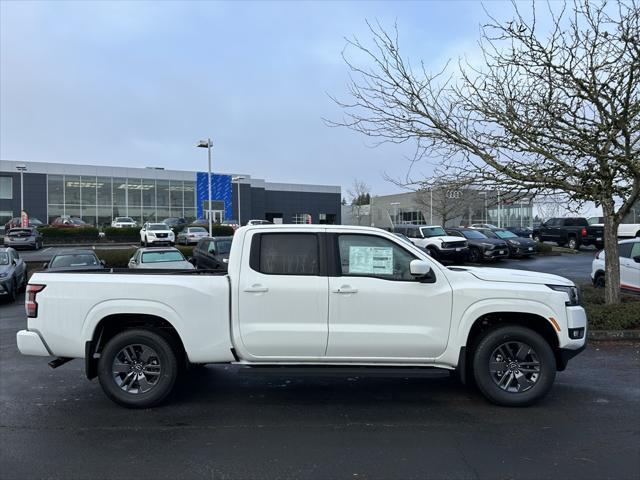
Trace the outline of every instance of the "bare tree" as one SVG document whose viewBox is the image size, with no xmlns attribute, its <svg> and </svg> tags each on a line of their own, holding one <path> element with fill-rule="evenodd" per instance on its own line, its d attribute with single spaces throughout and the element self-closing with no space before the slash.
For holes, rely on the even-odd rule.
<svg viewBox="0 0 640 480">
<path fill-rule="evenodd" d="M 370 186 L 363 181 L 356 179 L 354 179 L 352 187 L 348 192 L 350 202 L 352 215 L 356 220 L 358 225 L 361 225 L 362 219 L 369 210 L 370 196 L 371 191 Z"/>
<path fill-rule="evenodd" d="M 562 193 L 572 202 L 583 203 L 591 200 L 602 207 L 605 224 L 605 246 L 607 262 L 605 296 L 607 303 L 619 302 L 619 262 L 616 233 L 619 223 L 640 196 L 640 12 L 635 1 L 593 4 L 587 0 L 577 0 L 569 7 L 564 4 L 549 4 L 552 29 L 542 33 L 536 21 L 536 4 L 532 3 L 529 18 L 525 18 L 514 1 L 512 21 L 502 23 L 490 16 L 481 29 L 480 47 L 483 60 L 480 68 L 460 60 L 454 70 L 449 64 L 439 72 L 429 73 L 423 63 L 417 69 L 401 55 L 397 27 L 391 35 L 379 25 L 371 26 L 372 44 L 368 47 L 357 39 L 348 40 L 348 45 L 370 60 L 370 65 L 360 67 L 343 55 L 352 72 L 350 87 L 351 101 L 336 101 L 345 110 L 345 119 L 332 124 L 346 126 L 382 142 L 417 142 L 416 158 L 440 156 L 442 175 L 463 173 L 482 181 L 485 187 L 517 190 L 532 195 Z"/>
</svg>

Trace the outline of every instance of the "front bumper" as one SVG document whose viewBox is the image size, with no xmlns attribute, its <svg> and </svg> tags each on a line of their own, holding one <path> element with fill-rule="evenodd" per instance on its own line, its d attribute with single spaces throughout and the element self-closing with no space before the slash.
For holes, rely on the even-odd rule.
<svg viewBox="0 0 640 480">
<path fill-rule="evenodd" d="M 511 246 L 509 247 L 510 251 L 510 254 L 515 257 L 519 257 L 531 255 L 535 255 L 536 251 L 535 246 Z"/>
<path fill-rule="evenodd" d="M 438 252 L 441 258 L 447 260 L 451 260 L 466 259 L 468 255 L 468 247 L 457 247 L 455 248 L 441 248 Z"/>
<path fill-rule="evenodd" d="M 509 251 L 508 247 L 505 246 L 504 248 L 501 248 L 489 250 L 485 250 L 483 251 L 483 255 L 485 259 L 490 259 L 507 258 L 509 255 Z"/>
<path fill-rule="evenodd" d="M 16 335 L 17 345 L 21 354 L 25 355 L 46 356 L 52 356 L 39 334 L 33 331 L 21 330 Z"/>
</svg>

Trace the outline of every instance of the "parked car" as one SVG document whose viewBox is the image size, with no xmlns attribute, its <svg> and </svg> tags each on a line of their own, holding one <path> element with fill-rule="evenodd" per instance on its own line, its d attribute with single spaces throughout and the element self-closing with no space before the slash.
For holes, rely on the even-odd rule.
<svg viewBox="0 0 640 480">
<path fill-rule="evenodd" d="M 509 256 L 509 250 L 505 241 L 494 238 L 490 238 L 478 229 L 462 228 L 445 228 L 447 234 L 453 237 L 461 237 L 466 239 L 468 243 L 468 260 L 473 263 L 479 263 L 485 261 L 493 261 L 501 258 L 505 258 Z"/>
<path fill-rule="evenodd" d="M 497 226 L 492 224 L 484 223 L 475 223 L 470 226 L 470 228 L 479 229 L 490 229 L 501 228 Z"/>
<path fill-rule="evenodd" d="M 4 243 L 6 247 L 21 248 L 29 248 L 37 250 L 42 249 L 43 241 L 42 234 L 34 227 L 29 227 L 25 228 L 11 228 L 4 238 Z"/>
<path fill-rule="evenodd" d="M 209 237 L 200 239 L 193 251 L 193 255 L 192 262 L 197 269 L 227 270 L 227 265 L 233 237 L 231 236 L 224 236 L 222 237 Z"/>
<path fill-rule="evenodd" d="M 229 226 L 233 228 L 235 230 L 239 228 L 240 226 L 238 221 L 234 219 L 227 219 L 223 221 L 222 220 L 221 225 Z"/>
<path fill-rule="evenodd" d="M 48 262 L 44 264 L 44 269 L 49 272 L 70 271 L 97 270 L 101 270 L 105 267 L 105 262 L 99 259 L 94 251 L 86 249 L 88 250 L 80 250 L 66 251 L 57 254 Z"/>
<path fill-rule="evenodd" d="M 378 228 L 320 225 L 273 225 L 240 227 L 232 243 L 227 274 L 194 270 L 160 275 L 142 275 L 140 271 L 93 273 L 34 273 L 27 288 L 27 328 L 17 333 L 17 346 L 22 354 L 59 357 L 54 367 L 72 358 L 82 358 L 88 379 L 98 376 L 102 389 L 111 400 L 128 407 L 145 408 L 161 403 L 170 393 L 187 364 L 235 364 L 241 366 L 341 366 L 347 364 L 373 367 L 398 365 L 456 370 L 462 379 L 471 376 L 482 395 L 498 405 L 525 406 L 542 399 L 552 387 L 557 372 L 585 347 L 587 319 L 574 282 L 559 276 L 530 271 L 473 267 L 446 268 L 417 248 Z M 70 309 L 69 292 L 79 299 Z"/>
<path fill-rule="evenodd" d="M 529 238 L 520 237 L 513 232 L 505 229 L 477 229 L 489 238 L 504 240 L 503 241 L 507 244 L 509 251 L 509 256 L 516 258 L 534 255 L 537 253 L 536 248 L 536 242 Z"/>
<path fill-rule="evenodd" d="M 55 218 L 51 225 L 52 227 L 59 228 L 78 228 L 89 227 L 90 225 L 85 222 L 81 219 L 77 217 L 62 216 Z"/>
<path fill-rule="evenodd" d="M 180 231 L 183 227 L 189 223 L 185 218 L 179 217 L 170 217 L 163 220 L 162 219 L 162 223 L 164 223 L 167 225 L 176 232 Z"/>
<path fill-rule="evenodd" d="M 21 217 L 14 217 L 5 223 L 4 227 L 5 235 L 11 229 L 21 227 Z M 43 222 L 38 219 L 34 217 L 29 217 L 28 222 L 28 226 L 31 227 L 37 228 L 45 226 Z"/>
<path fill-rule="evenodd" d="M 197 243 L 201 238 L 210 236 L 207 229 L 201 226 L 186 226 L 179 232 L 176 238 L 176 243 L 186 245 Z"/>
<path fill-rule="evenodd" d="M 578 217 L 568 217 L 564 218 L 552 218 L 544 222 L 538 227 L 533 230 L 532 237 L 536 242 L 551 241 L 555 242 L 560 246 L 567 246 L 571 249 L 577 250 L 583 245 L 594 245 L 598 248 L 602 248 L 604 244 L 604 234 L 603 227 L 595 225 L 590 226 L 586 218 Z"/>
<path fill-rule="evenodd" d="M 140 243 L 145 246 L 165 244 L 173 246 L 175 243 L 175 235 L 169 226 L 164 223 L 145 223 L 140 231 Z"/>
<path fill-rule="evenodd" d="M 134 228 L 138 226 L 136 221 L 130 217 L 115 217 L 111 223 L 111 227 L 118 228 Z"/>
<path fill-rule="evenodd" d="M 620 280 L 621 290 L 624 290 L 636 293 L 640 293 L 640 238 L 619 241 Z M 597 287 L 604 287 L 605 283 L 605 251 L 600 251 L 596 255 L 592 263 L 592 268 L 591 277 L 593 284 Z"/>
<path fill-rule="evenodd" d="M 192 270 L 195 268 L 184 256 L 179 250 L 173 247 L 165 247 L 163 248 L 155 247 L 149 248 L 139 248 L 130 260 L 128 264 L 128 268 L 135 269 L 163 269 Z"/>
<path fill-rule="evenodd" d="M 622 223 L 618 226 L 617 236 L 620 238 L 627 238 L 640 237 L 640 224 Z M 600 226 L 604 227 L 604 217 L 591 217 L 587 219 L 589 224 L 595 226 Z"/>
<path fill-rule="evenodd" d="M 267 220 L 257 219 L 251 219 L 253 220 L 249 220 L 246 225 L 268 225 L 273 223 Z"/>
<path fill-rule="evenodd" d="M 26 264 L 15 249 L 8 247 L 0 248 L 0 298 L 7 299 L 11 302 L 15 301 L 19 291 L 27 285 L 27 269 Z"/>
<path fill-rule="evenodd" d="M 529 227 L 505 227 L 505 229 L 514 233 L 519 237 L 524 238 L 531 238 L 531 234 L 533 233 L 533 229 Z"/>
<path fill-rule="evenodd" d="M 393 232 L 402 234 L 409 238 L 416 246 L 428 250 L 430 255 L 438 260 L 456 260 L 461 261 L 466 260 L 469 251 L 467 241 L 462 239 L 458 236 L 452 236 L 447 234 L 441 226 L 418 225 L 406 224 L 398 224 L 393 227 Z"/>
</svg>

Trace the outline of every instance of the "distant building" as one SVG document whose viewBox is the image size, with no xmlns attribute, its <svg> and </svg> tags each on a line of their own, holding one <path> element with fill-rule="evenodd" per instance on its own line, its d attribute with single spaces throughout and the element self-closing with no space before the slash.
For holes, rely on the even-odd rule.
<svg viewBox="0 0 640 480">
<path fill-rule="evenodd" d="M 240 219 L 243 224 L 252 219 L 264 219 L 277 223 L 314 223 L 340 224 L 341 220 L 341 190 L 340 186 L 275 183 L 253 178 L 249 175 L 211 174 L 212 202 L 208 208 L 208 172 L 199 172 L 150 168 L 136 168 L 52 163 L 4 161 L 0 162 L 0 222 L 4 223 L 10 218 L 19 216 L 22 193 L 25 209 L 29 215 L 48 223 L 60 215 L 73 216 L 95 225 L 108 225 L 116 216 L 128 216 L 139 222 L 162 220 L 169 217 L 183 217 L 189 220 L 206 217 L 208 210 L 216 222 Z M 20 165 L 27 168 L 23 175 L 24 192 L 20 191 Z"/>
</svg>

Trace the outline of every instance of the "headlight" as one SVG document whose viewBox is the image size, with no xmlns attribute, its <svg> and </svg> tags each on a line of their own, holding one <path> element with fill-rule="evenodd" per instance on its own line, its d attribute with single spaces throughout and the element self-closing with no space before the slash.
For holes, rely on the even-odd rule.
<svg viewBox="0 0 640 480">
<path fill-rule="evenodd" d="M 10 275 L 9 274 L 8 272 L 7 272 L 0 272 L 0 278 L 4 278 Z"/>
<path fill-rule="evenodd" d="M 574 286 L 546 285 L 553 290 L 562 292 L 566 293 L 568 297 L 568 301 L 564 302 L 568 306 L 574 306 L 579 305 L 579 291 L 578 287 Z"/>
<path fill-rule="evenodd" d="M 153 232 L 148 232 L 147 235 L 153 237 L 155 236 L 155 233 Z"/>
<path fill-rule="evenodd" d="M 492 249 L 494 248 L 494 244 L 488 243 L 484 243 L 483 241 L 482 245 L 487 249 Z"/>
<path fill-rule="evenodd" d="M 521 245 L 521 242 L 517 240 L 509 240 L 509 244 L 510 243 L 513 245 L 519 245 L 517 246 Z"/>
</svg>

